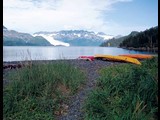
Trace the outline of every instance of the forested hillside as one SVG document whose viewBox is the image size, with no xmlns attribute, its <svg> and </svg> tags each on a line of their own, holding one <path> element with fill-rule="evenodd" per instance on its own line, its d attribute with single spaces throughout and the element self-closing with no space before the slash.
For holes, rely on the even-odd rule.
<svg viewBox="0 0 160 120">
<path fill-rule="evenodd" d="M 151 48 L 158 47 L 158 26 L 151 28 L 147 30 L 146 30 L 143 32 L 138 33 L 136 36 L 131 36 L 127 38 L 121 43 L 120 42 L 120 47 L 132 47 L 136 48 L 145 47 Z"/>
<path fill-rule="evenodd" d="M 112 47 L 119 47 L 133 49 L 135 48 L 136 51 L 136 48 L 143 48 L 143 50 L 155 48 L 158 50 L 158 26 L 155 27 L 153 27 L 142 32 L 140 32 L 134 31 L 129 34 L 129 35 L 121 37 L 116 39 L 117 38 L 114 38 L 102 43 L 100 46 L 105 47 L 111 46 Z"/>
<path fill-rule="evenodd" d="M 111 47 L 119 47 L 120 43 L 126 39 L 127 38 L 131 36 L 134 36 L 139 33 L 136 31 L 134 31 L 129 34 L 129 35 L 118 38 L 113 38 L 107 41 L 104 42 L 99 46 L 104 47 L 108 47 L 108 45 L 109 43 Z"/>
</svg>

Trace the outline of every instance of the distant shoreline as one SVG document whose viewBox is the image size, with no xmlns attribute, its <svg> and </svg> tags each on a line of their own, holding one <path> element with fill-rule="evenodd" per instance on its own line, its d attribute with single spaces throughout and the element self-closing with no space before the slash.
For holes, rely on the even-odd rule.
<svg viewBox="0 0 160 120">
<path fill-rule="evenodd" d="M 132 50 L 145 51 L 158 52 L 158 47 L 151 48 L 147 47 L 141 47 L 137 48 L 131 47 L 119 47 L 125 49 Z"/>
</svg>

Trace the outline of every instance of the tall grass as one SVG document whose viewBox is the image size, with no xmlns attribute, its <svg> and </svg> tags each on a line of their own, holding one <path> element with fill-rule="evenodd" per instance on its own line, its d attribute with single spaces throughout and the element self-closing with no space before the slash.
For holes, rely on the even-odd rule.
<svg viewBox="0 0 160 120">
<path fill-rule="evenodd" d="M 68 99 L 69 99 L 69 96 L 74 95 L 80 87 L 84 81 L 84 76 L 83 72 L 67 63 L 60 63 L 56 62 L 58 63 L 38 64 L 30 64 L 29 66 L 25 66 L 20 70 L 17 69 L 17 71 L 6 76 L 5 75 L 6 79 L 12 79 L 12 81 L 7 87 L 3 88 L 3 119 L 6 120 L 11 120 L 15 119 L 16 120 L 20 119 L 27 120 L 35 119 L 38 120 L 38 119 L 45 120 L 51 120 L 55 119 L 54 117 L 54 113 L 58 111 L 59 111 L 60 108 L 62 103 Z"/>
<path fill-rule="evenodd" d="M 89 97 L 86 101 L 84 108 L 85 113 L 84 118 L 86 120 L 154 120 L 158 119 L 158 58 L 156 57 L 154 58 L 143 61 L 141 66 L 139 66 L 131 64 L 126 64 L 120 65 L 104 68 L 99 72 L 101 76 L 99 79 L 97 83 L 97 88 L 91 93 Z"/>
</svg>

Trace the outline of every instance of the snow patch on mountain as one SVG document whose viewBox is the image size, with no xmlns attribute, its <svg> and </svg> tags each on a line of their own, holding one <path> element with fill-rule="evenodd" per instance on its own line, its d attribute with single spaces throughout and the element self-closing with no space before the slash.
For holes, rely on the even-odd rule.
<svg viewBox="0 0 160 120">
<path fill-rule="evenodd" d="M 99 36 L 103 38 L 104 38 L 104 40 L 112 39 L 114 36 L 106 35 L 101 35 L 97 34 L 97 36 Z"/>
<path fill-rule="evenodd" d="M 106 33 L 100 32 L 94 32 L 94 34 L 98 36 L 103 38 L 103 40 L 108 40 L 113 38 L 115 36 L 109 35 L 104 34 Z"/>
<path fill-rule="evenodd" d="M 54 33 L 52 34 L 49 35 L 55 36 L 58 34 Z"/>
<path fill-rule="evenodd" d="M 85 34 L 85 37 L 89 36 L 87 35 L 89 34 Z"/>
<path fill-rule="evenodd" d="M 51 43 L 51 44 L 56 46 L 59 45 L 67 46 L 67 47 L 71 45 L 68 43 L 67 43 L 60 41 L 54 39 L 53 36 L 57 34 L 34 34 L 31 36 L 35 36 L 33 37 L 38 36 L 42 36 L 43 37 Z"/>
<path fill-rule="evenodd" d="M 81 34 L 73 33 L 73 35 L 80 37 L 81 37 Z M 62 34 L 61 33 L 61 35 L 62 35 Z"/>
<path fill-rule="evenodd" d="M 99 32 L 95 32 L 93 33 L 97 35 L 98 33 Z"/>
</svg>

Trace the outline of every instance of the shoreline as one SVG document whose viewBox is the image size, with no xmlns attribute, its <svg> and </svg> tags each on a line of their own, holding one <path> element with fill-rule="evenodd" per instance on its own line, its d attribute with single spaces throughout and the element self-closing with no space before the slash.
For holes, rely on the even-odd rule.
<svg viewBox="0 0 160 120">
<path fill-rule="evenodd" d="M 21 68 L 22 66 L 26 66 L 31 64 L 46 63 L 52 63 L 63 62 L 67 62 L 73 64 L 74 62 L 74 66 L 76 64 L 81 64 L 81 65 L 85 64 L 89 64 L 91 63 L 96 65 L 97 67 L 97 65 L 102 66 L 100 65 L 104 66 L 102 65 L 106 66 L 103 64 L 121 64 L 126 62 L 111 61 L 101 60 L 94 59 L 96 60 L 94 61 L 81 60 L 75 59 L 67 59 L 69 60 L 65 59 L 67 60 L 63 59 L 65 60 L 34 60 L 18 61 L 3 61 L 3 70 L 5 69 L 9 69 L 7 68 L 12 69 Z"/>
<path fill-rule="evenodd" d="M 158 52 L 158 47 L 151 48 L 147 47 L 141 47 L 137 48 L 131 47 L 119 47 L 124 49 L 131 50 L 141 51 L 154 52 Z"/>
<path fill-rule="evenodd" d="M 76 67 L 80 69 L 88 71 L 93 70 L 101 69 L 103 67 L 107 67 L 112 65 L 125 64 L 126 64 L 125 62 L 121 62 L 107 61 L 97 60 L 93 61 L 89 61 L 74 59 L 70 60 L 40 60 L 24 61 L 19 61 L 7 62 L 3 62 L 3 75 L 8 74 L 10 74 L 10 72 L 13 72 L 17 70 L 17 69 L 21 69 L 24 66 L 30 65 L 32 62 L 32 65 L 38 64 L 41 63 L 39 64 L 52 63 L 68 63 L 72 65 L 74 67 Z M 11 81 L 3 79 L 4 84 L 7 84 Z M 9 66 L 7 67 L 5 69 L 5 66 Z M 130 64 L 129 62 L 128 64 Z"/>
</svg>

